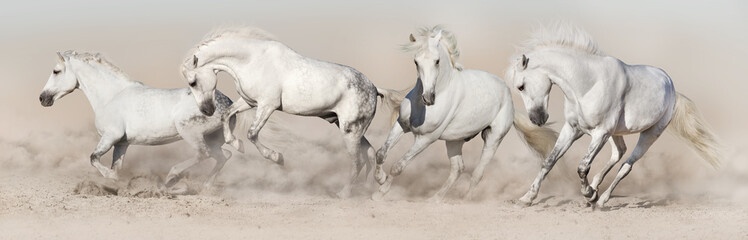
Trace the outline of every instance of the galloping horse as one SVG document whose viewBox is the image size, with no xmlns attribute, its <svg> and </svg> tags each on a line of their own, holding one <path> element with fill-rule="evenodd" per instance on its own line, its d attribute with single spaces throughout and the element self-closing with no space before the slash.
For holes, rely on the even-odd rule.
<svg viewBox="0 0 748 240">
<path fill-rule="evenodd" d="M 302 56 L 263 30 L 247 27 L 237 27 L 218 30 L 210 34 L 194 48 L 189 53 L 182 66 L 182 73 L 203 113 L 210 116 L 214 111 L 213 95 L 216 87 L 216 74 L 222 70 L 232 76 L 242 100 L 236 102 L 224 116 L 256 108 L 256 115 L 249 128 L 248 137 L 264 157 L 279 164 L 283 164 L 283 158 L 281 154 L 264 146 L 257 136 L 272 113 L 277 110 L 296 115 L 319 117 L 337 125 L 342 133 L 347 151 L 353 159 L 350 174 L 350 180 L 337 195 L 341 197 L 348 196 L 364 165 L 367 165 L 366 176 L 371 170 L 371 160 L 374 156 L 374 150 L 364 135 L 375 113 L 378 95 L 383 96 L 387 91 L 377 89 L 364 74 L 348 66 L 322 61 Z M 226 142 L 238 149 L 242 149 L 242 144 L 226 129 Z"/>
<path fill-rule="evenodd" d="M 91 163 L 104 177 L 116 179 L 121 168 L 128 145 L 162 145 L 183 139 L 198 152 L 196 157 L 177 164 L 170 171 L 165 184 L 170 186 L 177 182 L 183 171 L 208 157 L 214 158 L 217 162 L 205 184 L 210 186 L 225 163 L 232 154 L 228 151 L 222 150 L 223 138 L 221 118 L 204 116 L 195 104 L 190 92 L 187 88 L 175 89 L 158 89 L 149 87 L 140 82 L 133 81 L 118 68 L 98 54 L 69 52 L 57 53 L 58 61 L 41 93 L 39 98 L 42 106 L 49 107 L 57 100 L 77 89 L 81 90 L 87 97 L 95 113 L 95 125 L 101 138 L 90 158 Z M 233 102 L 219 91 L 212 103 L 217 106 L 219 112 L 224 113 Z M 111 168 L 107 168 L 100 163 L 100 157 L 113 146 L 114 150 Z M 231 117 L 231 129 L 236 117 Z"/>
<path fill-rule="evenodd" d="M 521 95 L 532 122 L 540 127 L 548 120 L 547 105 L 552 84 L 556 84 L 563 92 L 565 97 L 565 123 L 552 152 L 547 156 L 538 175 L 528 191 L 519 201 L 528 206 L 537 195 L 541 182 L 557 161 L 569 148 L 573 142 L 586 133 L 592 137 L 591 143 L 578 168 L 578 173 L 582 186 L 581 191 L 590 203 L 595 203 L 602 208 L 617 185 L 631 170 L 634 163 L 639 160 L 660 135 L 667 129 L 686 141 L 704 159 L 716 167 L 720 159 L 716 138 L 698 112 L 694 103 L 682 94 L 675 91 L 672 80 L 662 69 L 645 65 L 629 65 L 614 57 L 608 56 L 598 49 L 597 45 L 587 33 L 569 24 L 555 24 L 550 27 L 539 29 L 521 50 L 521 57 L 515 58 L 507 73 Z M 598 198 L 598 187 L 607 173 L 622 157 L 626 150 L 623 135 L 640 133 L 638 142 L 632 154 L 622 166 L 610 187 Z M 589 185 L 587 177 L 592 161 L 607 141 L 613 146 L 611 159 Z"/>
<path fill-rule="evenodd" d="M 483 71 L 465 69 L 457 62 L 459 53 L 454 35 L 438 26 L 422 29 L 417 37 L 411 34 L 409 43 L 404 46 L 406 51 L 415 52 L 415 63 L 418 74 L 417 84 L 403 99 L 392 104 L 399 104 L 397 121 L 393 126 L 385 143 L 378 151 L 375 178 L 381 185 L 379 190 L 372 197 L 379 200 L 388 191 L 395 177 L 399 175 L 412 159 L 436 140 L 445 140 L 451 167 L 450 175 L 441 188 L 430 200 L 440 202 L 459 177 L 464 168 L 462 157 L 462 145 L 480 133 L 484 141 L 484 145 L 480 161 L 473 172 L 470 187 L 465 196 L 471 198 L 473 191 L 482 178 L 484 169 L 493 157 L 498 146 L 513 124 L 523 138 L 537 154 L 546 154 L 550 150 L 557 136 L 553 130 L 534 126 L 525 115 L 515 113 L 509 89 L 501 78 Z M 387 153 L 406 131 L 415 134 L 415 143 L 401 159 L 392 165 L 389 177 L 381 168 Z"/>
</svg>

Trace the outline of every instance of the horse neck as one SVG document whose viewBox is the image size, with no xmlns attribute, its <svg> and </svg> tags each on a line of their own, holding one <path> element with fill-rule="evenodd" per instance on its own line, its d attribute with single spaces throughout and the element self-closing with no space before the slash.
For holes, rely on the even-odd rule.
<svg viewBox="0 0 748 240">
<path fill-rule="evenodd" d="M 286 46 L 279 42 L 264 40 L 252 40 L 226 39 L 224 40 L 217 40 L 201 50 L 198 57 L 206 60 L 206 65 L 209 65 L 213 68 L 227 73 L 233 77 L 238 82 L 242 75 L 237 71 L 248 68 L 246 66 L 251 64 L 260 60 L 261 56 L 267 52 L 270 47 L 276 50 L 287 51 L 298 56 L 298 54 Z"/>
<path fill-rule="evenodd" d="M 79 63 L 73 67 L 79 85 L 78 87 L 86 96 L 94 110 L 95 111 L 108 102 L 119 92 L 126 88 L 135 84 L 135 82 L 131 81 L 125 76 L 108 68 L 98 66 L 96 67 L 79 60 L 74 60 L 74 63 Z"/>
<path fill-rule="evenodd" d="M 595 80 L 587 77 L 580 77 L 587 75 L 586 73 L 591 71 L 584 62 L 589 60 L 587 56 L 580 55 L 585 53 L 580 53 L 575 50 L 563 49 L 552 49 L 548 50 L 544 50 L 529 59 L 537 59 L 543 61 L 541 64 L 542 68 L 550 78 L 552 83 L 557 85 L 562 91 L 567 99 L 574 99 L 576 103 L 577 98 L 584 95 L 591 87 L 595 85 Z M 542 55 L 539 58 L 537 55 Z"/>
</svg>

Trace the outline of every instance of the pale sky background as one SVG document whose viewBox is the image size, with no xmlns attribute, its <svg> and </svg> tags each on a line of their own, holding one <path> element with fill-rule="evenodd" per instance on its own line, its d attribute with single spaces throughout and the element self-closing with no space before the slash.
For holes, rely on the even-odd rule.
<svg viewBox="0 0 748 240">
<path fill-rule="evenodd" d="M 443 24 L 456 34 L 462 54 L 461 61 L 465 67 L 484 70 L 502 77 L 515 47 L 528 37 L 533 25 L 558 20 L 572 21 L 591 33 L 603 51 L 628 63 L 654 65 L 667 71 L 674 80 L 676 89 L 693 99 L 725 143 L 727 152 L 734 155 L 748 147 L 745 141 L 748 91 L 746 58 L 748 54 L 748 1 L 422 1 L 237 1 L 117 1 L 13 1 L 0 8 L 1 80 L 0 108 L 4 110 L 0 123 L 6 139 L 21 138 L 29 133 L 92 130 L 93 114 L 83 94 L 78 91 L 58 101 L 50 108 L 40 107 L 38 96 L 56 62 L 55 52 L 71 49 L 101 53 L 133 78 L 153 87 L 169 88 L 186 87 L 178 71 L 184 53 L 214 27 L 233 24 L 245 24 L 263 28 L 303 55 L 352 66 L 365 74 L 379 87 L 400 89 L 411 85 L 416 77 L 411 56 L 398 50 L 409 34 L 419 27 Z M 277 114 L 276 118 L 292 124 L 283 128 L 321 138 L 336 137 L 336 129 L 322 120 Z M 367 135 L 376 147 L 380 146 L 389 129 L 380 108 L 377 119 L 371 126 Z M 681 154 L 684 145 L 665 135 L 650 151 Z M 551 105 L 551 121 L 563 122 L 561 92 L 555 89 Z M 511 132 L 496 155 L 501 157 L 520 144 Z M 237 96 L 228 77 L 222 76 L 219 88 L 233 98 Z M 589 140 L 583 137 L 574 147 L 575 152 L 586 149 Z M 428 151 L 444 152 L 444 144 L 438 143 Z M 467 148 L 478 149 L 482 142 L 473 140 Z M 407 140 L 400 143 L 399 154 L 410 145 Z M 630 152 L 635 144 L 635 137 L 627 139 Z M 516 108 L 525 110 L 514 92 Z M 607 159 L 608 153 L 601 153 L 600 159 Z"/>
</svg>

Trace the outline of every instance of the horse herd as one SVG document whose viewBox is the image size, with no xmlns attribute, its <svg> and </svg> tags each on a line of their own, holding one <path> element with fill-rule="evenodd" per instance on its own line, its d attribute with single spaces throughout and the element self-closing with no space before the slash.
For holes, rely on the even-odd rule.
<svg viewBox="0 0 748 240">
<path fill-rule="evenodd" d="M 204 185 L 210 186 L 232 153 L 221 148 L 224 143 L 244 153 L 243 143 L 233 135 L 237 113 L 256 108 L 247 136 L 263 157 L 281 165 L 285 162 L 282 154 L 261 144 L 259 133 L 273 112 L 278 111 L 304 116 L 317 116 L 338 126 L 342 134 L 346 150 L 353 160 L 349 180 L 337 196 L 348 197 L 363 168 L 367 177 L 374 167 L 374 178 L 381 185 L 371 198 L 380 199 L 388 192 L 393 181 L 416 156 L 436 140 L 445 140 L 451 168 L 448 178 L 431 200 L 440 201 L 464 171 L 462 145 L 479 134 L 484 141 L 481 157 L 471 176 L 471 183 L 465 197 L 470 198 L 501 141 L 513 125 L 533 152 L 545 158 L 539 173 L 520 203 L 529 206 L 537 195 L 542 181 L 560 157 L 584 134 L 591 135 L 591 143 L 578 168 L 582 194 L 592 206 L 603 207 L 613 190 L 666 128 L 683 139 L 705 160 L 717 167 L 721 158 L 715 136 L 707 127 L 692 101 L 674 90 L 673 82 L 662 69 L 644 65 L 629 65 L 602 52 L 587 33 L 570 24 L 554 23 L 536 30 L 513 58 L 506 74 L 510 84 L 490 73 L 464 68 L 459 62 L 459 53 L 455 36 L 440 26 L 420 29 L 402 48 L 413 53 L 418 77 L 412 89 L 398 91 L 375 87 L 364 74 L 350 67 L 302 56 L 263 30 L 247 27 L 234 27 L 214 31 L 188 52 L 180 70 L 189 88 L 173 89 L 155 89 L 133 80 L 99 54 L 68 52 L 57 53 L 58 61 L 39 98 L 44 107 L 79 88 L 86 95 L 95 113 L 95 125 L 101 138 L 90 158 L 91 163 L 104 177 L 117 179 L 128 145 L 158 145 L 183 140 L 197 151 L 197 155 L 172 167 L 165 181 L 167 187 L 177 183 L 185 170 L 203 160 L 213 158 L 217 162 Z M 378 97 L 393 110 L 391 131 L 382 147 L 376 152 L 364 135 L 375 114 Z M 543 126 L 548 118 L 547 108 L 551 87 L 555 83 L 565 95 L 565 122 L 560 133 Z M 627 149 L 622 135 L 639 133 L 639 139 L 631 155 L 622 165 L 610 187 L 600 195 L 598 188 L 605 176 L 622 158 Z M 382 166 L 388 152 L 407 131 L 415 135 L 414 145 L 386 172 Z M 593 159 L 607 141 L 613 149 L 611 158 L 590 184 L 587 177 Z M 233 102 L 215 88 L 218 72 L 227 72 L 233 79 L 241 99 Z M 528 116 L 515 112 L 510 88 L 521 94 Z M 101 165 L 99 158 L 114 146 L 111 168 Z"/>
</svg>

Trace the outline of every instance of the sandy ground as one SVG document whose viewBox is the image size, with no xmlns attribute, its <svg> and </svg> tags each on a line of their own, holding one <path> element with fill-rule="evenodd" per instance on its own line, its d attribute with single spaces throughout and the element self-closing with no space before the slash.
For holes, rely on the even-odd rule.
<svg viewBox="0 0 748 240">
<path fill-rule="evenodd" d="M 501 152 L 490 166 L 478 191 L 478 199 L 471 201 L 460 200 L 470 179 L 463 176 L 443 204 L 425 202 L 439 187 L 447 175 L 448 163 L 442 160 L 444 150 L 437 147 L 426 153 L 403 173 L 383 202 L 369 200 L 370 193 L 377 188 L 374 182 L 358 184 L 351 199 L 338 199 L 333 196 L 346 179 L 347 164 L 338 164 L 344 158 L 341 143 L 314 136 L 291 136 L 275 134 L 272 122 L 265 138 L 287 154 L 287 164 L 283 168 L 273 165 L 253 152 L 233 157 L 219 176 L 215 188 L 201 191 L 202 182 L 212 163 L 199 164 L 177 185 L 191 195 L 169 195 L 162 188 L 161 179 L 175 162 L 191 155 L 180 143 L 157 147 L 131 147 L 121 178 L 118 182 L 104 180 L 88 163 L 86 150 L 95 144 L 98 136 L 90 130 L 29 135 L 19 140 L 0 141 L 0 239 L 186 239 L 247 238 L 270 239 L 547 239 L 748 239 L 748 211 L 745 166 L 741 161 L 727 162 L 720 171 L 710 170 L 704 163 L 689 161 L 671 169 L 661 167 L 682 160 L 665 154 L 652 153 L 617 190 L 607 208 L 594 210 L 586 206 L 579 192 L 575 170 L 576 160 L 564 160 L 549 176 L 535 205 L 525 208 L 516 207 L 513 201 L 522 195 L 537 169 L 537 164 L 528 164 L 525 153 L 510 154 Z M 471 170 L 477 156 L 466 155 L 467 170 Z M 292 138 L 297 145 L 277 145 L 281 138 Z M 392 156 L 400 155 L 408 145 L 407 141 L 393 151 Z M 468 150 L 481 146 L 478 140 L 467 145 Z M 109 153 L 103 158 L 105 163 L 111 158 Z M 600 159 L 593 172 L 605 161 Z"/>
<path fill-rule="evenodd" d="M 0 177 L 0 224 L 3 239 L 37 239 L 64 238 L 87 239 L 214 239 L 218 238 L 345 239 L 557 239 L 744 239 L 748 237 L 748 207 L 715 199 L 686 200 L 680 199 L 621 196 L 611 199 L 608 209 L 594 211 L 584 205 L 580 199 L 549 196 L 541 196 L 539 203 L 528 208 L 518 208 L 509 201 L 488 200 L 477 202 L 469 202 L 452 199 L 440 204 L 427 203 L 422 200 L 396 200 L 374 202 L 359 194 L 351 199 L 341 200 L 325 196 L 313 196 L 233 197 L 220 193 L 185 196 L 148 198 L 75 194 L 76 185 L 92 176 L 10 174 Z"/>
</svg>

